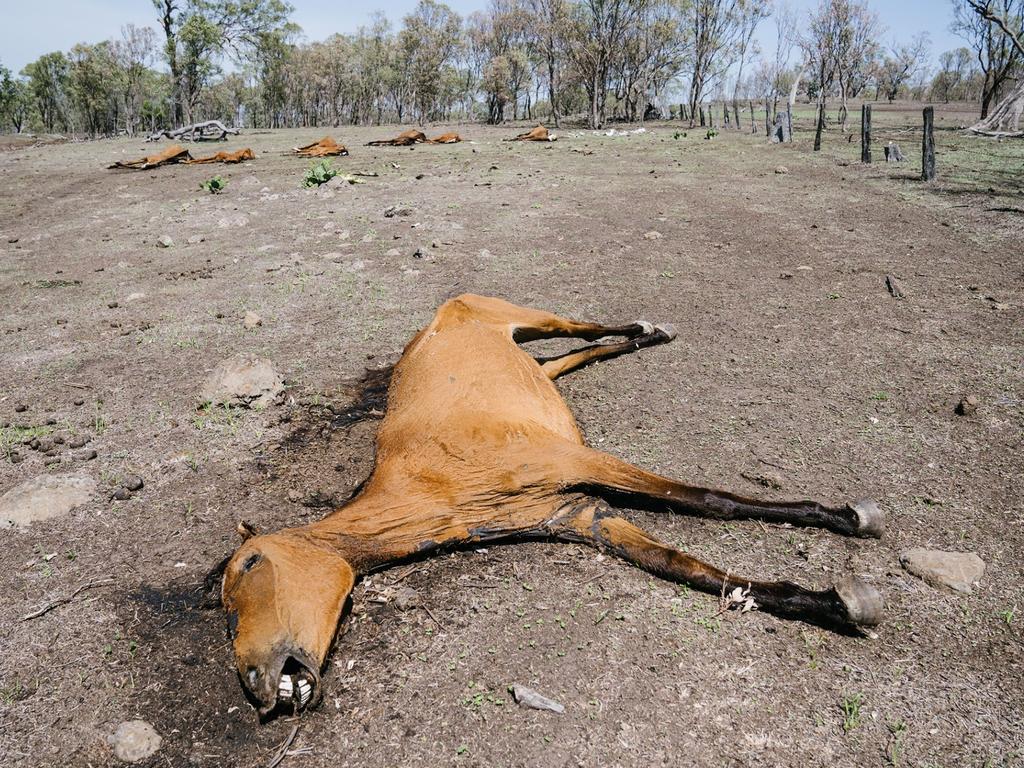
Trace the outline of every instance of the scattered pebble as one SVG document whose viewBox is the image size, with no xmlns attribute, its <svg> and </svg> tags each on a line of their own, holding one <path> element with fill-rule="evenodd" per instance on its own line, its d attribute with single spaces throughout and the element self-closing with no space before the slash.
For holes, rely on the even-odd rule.
<svg viewBox="0 0 1024 768">
<path fill-rule="evenodd" d="M 14 411 L 18 413 L 22 413 L 28 410 L 28 406 L 24 404 L 19 403 L 14 406 Z"/>
<path fill-rule="evenodd" d="M 107 307 L 111 309 L 118 308 L 120 304 L 116 301 L 112 301 L 107 303 Z"/>
<path fill-rule="evenodd" d="M 789 173 L 789 169 L 786 166 L 780 165 L 774 169 L 775 174 L 784 175 Z"/>
<path fill-rule="evenodd" d="M 187 238 L 187 244 L 193 245 L 201 243 L 205 241 L 204 237 L 200 235 L 192 235 Z"/>
<path fill-rule="evenodd" d="M 649 231 L 642 236 L 646 240 L 655 240 L 662 239 L 663 235 L 657 231 Z"/>
<path fill-rule="evenodd" d="M 76 406 L 80 406 L 84 405 L 84 401 L 85 402 L 83 398 L 77 398 L 72 403 Z"/>
<path fill-rule="evenodd" d="M 168 248 L 174 246 L 174 241 L 170 236 L 166 235 L 162 235 L 157 241 L 157 247 Z"/>
<path fill-rule="evenodd" d="M 108 742 L 116 757 L 122 761 L 132 763 L 141 761 L 151 756 L 160 749 L 162 739 L 151 724 L 143 720 L 123 721 L 108 738 Z"/>
</svg>

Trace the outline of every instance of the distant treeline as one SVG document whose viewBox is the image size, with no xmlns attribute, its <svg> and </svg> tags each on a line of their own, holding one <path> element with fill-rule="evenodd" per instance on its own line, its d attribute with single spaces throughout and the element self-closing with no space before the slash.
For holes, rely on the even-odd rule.
<svg viewBox="0 0 1024 768">
<path fill-rule="evenodd" d="M 838 100 L 843 123 L 848 98 L 977 101 L 982 116 L 1022 74 L 1021 56 L 992 25 L 971 11 L 966 0 L 953 0 L 955 28 L 966 46 L 940 54 L 937 68 L 928 66 L 929 42 L 922 34 L 887 47 L 881 41 L 885 29 L 863 0 L 826 0 L 804 16 L 755 0 L 492 0 L 487 9 L 462 18 L 441 2 L 424 0 L 395 27 L 382 15 L 353 35 L 333 35 L 320 42 L 301 42 L 301 30 L 290 21 L 293 8 L 281 0 L 155 0 L 155 29 L 124 26 L 119 38 L 43 55 L 16 75 L 0 65 L 0 129 L 96 136 L 140 133 L 211 118 L 246 127 L 288 127 L 426 121 L 540 119 L 556 124 L 569 114 L 599 128 L 609 120 L 641 120 L 682 104 L 688 118 L 706 101 L 762 102 L 774 111 L 786 99 Z M 1020 29 L 1024 0 L 990 0 L 1002 16 Z M 772 50 L 760 50 L 754 43 L 757 28 L 774 22 L 777 42 Z"/>
</svg>

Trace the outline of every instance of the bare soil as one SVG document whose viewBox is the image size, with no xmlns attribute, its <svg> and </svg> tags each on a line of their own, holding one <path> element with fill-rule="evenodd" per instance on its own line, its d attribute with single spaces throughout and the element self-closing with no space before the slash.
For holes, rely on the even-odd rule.
<svg viewBox="0 0 1024 768">
<path fill-rule="evenodd" d="M 516 127 L 460 126 L 462 145 L 378 149 L 361 146 L 395 129 L 333 130 L 352 151 L 335 166 L 379 175 L 301 190 L 307 162 L 284 153 L 326 131 L 251 132 L 210 150 L 253 147 L 258 159 L 242 166 L 108 172 L 107 164 L 153 150 L 138 139 L 42 146 L 0 153 L 0 424 L 18 463 L 0 455 L 0 492 L 45 472 L 86 472 L 102 491 L 71 515 L 0 533 L 0 752 L 9 766 L 115 765 L 106 738 L 123 719 L 148 719 L 164 739 L 147 765 L 264 766 L 295 724 L 286 718 L 260 725 L 236 678 L 221 611 L 204 607 L 203 576 L 236 545 L 240 517 L 268 530 L 318 517 L 351 492 L 371 468 L 375 421 L 334 429 L 325 405 L 345 403 L 345 381 L 390 361 L 444 299 L 469 290 L 583 319 L 672 321 L 681 332 L 674 343 L 587 368 L 559 382 L 591 443 L 664 474 L 766 496 L 845 500 L 872 495 L 890 515 L 883 540 L 849 540 L 821 531 L 633 512 L 629 516 L 671 543 L 743 577 L 788 579 L 821 588 L 853 571 L 884 592 L 888 620 L 869 636 L 847 636 L 757 613 L 718 615 L 718 602 L 588 549 L 540 542 L 456 552 L 370 577 L 359 584 L 324 676 L 325 702 L 303 718 L 285 766 L 961 766 L 1024 765 L 1024 651 L 1022 647 L 1024 265 L 1019 190 L 996 202 L 983 190 L 920 184 L 911 169 L 851 164 L 859 149 L 844 142 L 821 153 L 724 130 L 715 140 L 659 123 L 644 134 L 615 138 L 565 130 L 557 144 L 504 144 Z M 197 411 L 196 393 L 216 363 L 237 351 L 269 357 L 287 377 L 286 399 L 264 411 Z M 899 552 L 917 546 L 980 553 L 989 569 L 969 596 L 935 590 L 900 569 Z M 99 457 L 80 461 L 61 448 L 54 466 L 18 439 L 43 433 L 89 437 Z M 564 704 L 563 716 L 519 708 L 507 689 L 517 682 Z M 90 581 L 113 579 L 32 620 L 20 618 Z M 109 496 L 127 473 L 146 484 L 126 502 Z M 198 184 L 216 174 L 229 181 L 223 194 L 209 195 Z M 973 416 L 953 413 L 965 393 L 980 402 Z M 885 290 L 891 273 L 907 293 L 898 301 Z M 257 329 L 241 325 L 247 309 L 263 316 Z"/>
</svg>

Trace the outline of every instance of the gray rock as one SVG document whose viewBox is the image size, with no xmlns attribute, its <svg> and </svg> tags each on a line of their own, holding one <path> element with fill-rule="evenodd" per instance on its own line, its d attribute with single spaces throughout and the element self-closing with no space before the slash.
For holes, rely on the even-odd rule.
<svg viewBox="0 0 1024 768">
<path fill-rule="evenodd" d="M 558 702 L 548 698 L 533 690 L 524 686 L 517 684 L 513 684 L 512 688 L 513 696 L 518 704 L 523 707 L 554 712 L 560 714 L 564 712 L 564 707 Z"/>
<path fill-rule="evenodd" d="M 198 244 L 204 242 L 205 238 L 200 235 L 192 235 L 187 238 L 187 243 L 192 245 Z"/>
<path fill-rule="evenodd" d="M 774 169 L 775 174 L 780 175 L 785 175 L 789 173 L 789 170 L 786 166 L 780 165 Z"/>
<path fill-rule="evenodd" d="M 955 591 L 968 594 L 972 591 L 972 586 L 982 578 L 985 570 L 985 563 L 976 553 L 954 552 L 917 548 L 903 552 L 900 556 L 900 562 L 908 572 L 920 578 L 930 585 L 938 587 L 947 587 Z"/>
<path fill-rule="evenodd" d="M 174 241 L 170 236 L 166 235 L 162 235 L 157 241 L 157 246 L 164 248 L 169 248 L 174 246 Z"/>
<path fill-rule="evenodd" d="M 240 355 L 223 361 L 218 364 L 201 389 L 200 398 L 201 402 L 228 406 L 237 405 L 261 408 L 268 406 L 284 388 L 283 378 L 270 361 L 248 355 Z"/>
<path fill-rule="evenodd" d="M 75 475 L 43 475 L 22 483 L 0 496 L 0 529 L 17 526 L 23 528 L 34 522 L 64 515 L 88 501 L 96 488 L 96 481 L 90 477 Z"/>
<path fill-rule="evenodd" d="M 407 587 L 402 587 L 397 593 L 394 599 L 394 604 L 397 609 L 401 611 L 406 611 L 418 607 L 421 603 L 419 594 L 414 589 Z"/>
<path fill-rule="evenodd" d="M 144 482 L 142 478 L 137 475 L 127 475 L 122 482 L 122 486 L 132 492 L 140 490 L 144 487 Z"/>
<path fill-rule="evenodd" d="M 108 738 L 108 742 L 116 757 L 121 761 L 131 763 L 138 762 L 151 756 L 158 751 L 163 740 L 150 723 L 140 720 L 122 722 Z"/>
</svg>

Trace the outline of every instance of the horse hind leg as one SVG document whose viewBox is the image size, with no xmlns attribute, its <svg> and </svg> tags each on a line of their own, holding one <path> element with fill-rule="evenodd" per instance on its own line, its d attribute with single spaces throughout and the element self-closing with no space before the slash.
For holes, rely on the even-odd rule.
<svg viewBox="0 0 1024 768">
<path fill-rule="evenodd" d="M 873 587 L 857 579 L 847 577 L 828 589 L 815 591 L 787 581 L 760 581 L 738 577 L 706 563 L 660 541 L 623 518 L 616 516 L 598 502 L 590 505 L 582 505 L 574 516 L 562 522 L 554 534 L 562 540 L 583 543 L 608 550 L 625 560 L 651 573 L 667 580 L 686 584 L 695 589 L 714 595 L 725 594 L 738 587 L 761 609 L 782 617 L 795 619 L 831 628 L 848 628 L 877 625 L 882 619 L 884 610 L 881 596 Z"/>
<path fill-rule="evenodd" d="M 671 342 L 677 334 L 671 325 L 653 326 L 646 324 L 651 329 L 641 335 L 620 342 L 595 345 L 572 351 L 560 356 L 538 359 L 542 369 L 552 380 L 597 361 L 607 359 L 634 352 L 642 348 Z"/>
<path fill-rule="evenodd" d="M 623 336 L 630 339 L 654 333 L 655 327 L 644 321 L 615 326 L 576 321 L 541 310 L 518 306 L 497 298 L 465 294 L 448 301 L 445 309 L 453 313 L 461 313 L 478 320 L 509 327 L 515 342 L 526 342 L 542 339 L 570 337 L 593 341 L 609 336 Z"/>
</svg>

